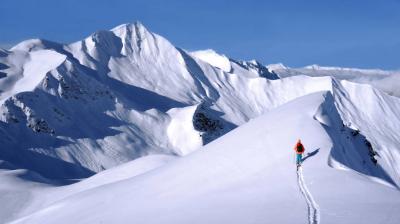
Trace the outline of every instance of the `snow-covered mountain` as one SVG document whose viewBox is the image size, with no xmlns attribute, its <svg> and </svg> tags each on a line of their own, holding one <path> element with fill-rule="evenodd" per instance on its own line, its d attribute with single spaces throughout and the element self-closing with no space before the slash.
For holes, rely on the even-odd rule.
<svg viewBox="0 0 400 224">
<path fill-rule="evenodd" d="M 259 83 L 261 89 L 266 82 L 267 69 L 259 64 L 229 61 L 233 71 L 226 72 L 192 56 L 183 50 L 176 47 L 159 35 L 150 32 L 140 23 L 122 25 L 109 31 L 100 31 L 81 41 L 67 45 L 37 39 L 24 41 L 3 54 L 0 61 L 4 75 L 0 80 L 1 102 L 0 127 L 3 147 L 1 151 L 2 159 L 39 172 L 48 177 L 65 178 L 86 176 L 102 170 L 145 155 L 157 153 L 184 155 L 192 151 L 261 113 L 270 106 L 259 100 L 258 90 L 253 90 L 247 86 L 253 83 Z M 48 169 L 49 166 L 54 167 L 52 163 L 60 163 L 53 169 Z M 239 112 L 232 113 L 240 107 Z"/>
<path fill-rule="evenodd" d="M 211 50 L 189 52 L 175 46 L 164 38 L 149 31 L 140 23 L 121 25 L 109 31 L 99 31 L 80 41 L 66 45 L 38 39 L 24 41 L 9 50 L 0 51 L 0 188 L 0 201 L 7 205 L 0 213 L 0 220 L 21 223 L 124 223 L 128 222 L 149 223 L 266 223 L 302 223 L 309 219 L 309 223 L 353 223 L 361 219 L 365 223 L 396 223 L 400 218 L 396 212 L 400 207 L 399 193 L 400 179 L 400 134 L 400 98 L 382 82 L 397 79 L 396 72 L 316 67 L 294 69 L 279 65 L 264 66 L 255 60 L 245 61 L 235 60 Z M 309 154 L 301 171 L 297 173 L 294 167 L 292 147 L 299 137 L 303 140 Z M 93 176 L 70 186 L 65 183 L 90 176 Z"/>
</svg>

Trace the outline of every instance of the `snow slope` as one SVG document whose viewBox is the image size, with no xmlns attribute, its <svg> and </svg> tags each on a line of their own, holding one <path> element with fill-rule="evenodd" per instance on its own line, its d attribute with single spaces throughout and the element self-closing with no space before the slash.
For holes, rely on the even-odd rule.
<svg viewBox="0 0 400 224">
<path fill-rule="evenodd" d="M 151 156 L 146 156 L 110 169 L 71 185 L 62 184 L 56 181 L 45 178 L 34 172 L 14 167 L 4 161 L 0 163 L 0 177 L 2 181 L 0 185 L 0 201 L 8 203 L 0 211 L 0 222 L 2 223 L 31 213 L 48 206 L 55 202 L 72 195 L 95 188 L 99 186 L 120 181 L 126 179 L 143 174 L 172 161 L 176 157 L 163 155 L 153 155 Z"/>
<path fill-rule="evenodd" d="M 341 149 L 335 142 L 351 136 L 353 144 L 357 144 L 357 137 L 352 137 L 351 132 L 342 132 L 337 124 L 341 121 L 330 92 L 318 92 L 297 99 L 273 110 L 247 123 L 189 155 L 145 174 L 102 186 L 67 197 L 37 212 L 18 220 L 12 223 L 124 223 L 128 222 L 149 223 L 307 223 L 397 223 L 399 219 L 400 199 L 399 189 L 387 182 L 386 176 L 379 176 L 374 179 L 364 173 L 351 170 L 332 169 L 343 165 L 340 160 L 334 157 L 334 151 Z M 308 154 L 297 178 L 292 148 L 297 138 L 302 138 Z M 371 163 L 365 163 L 365 169 L 379 170 L 379 166 L 375 166 Z M 310 205 L 317 213 L 315 218 L 306 211 Z M 349 147 L 348 153 L 362 154 Z"/>
</svg>

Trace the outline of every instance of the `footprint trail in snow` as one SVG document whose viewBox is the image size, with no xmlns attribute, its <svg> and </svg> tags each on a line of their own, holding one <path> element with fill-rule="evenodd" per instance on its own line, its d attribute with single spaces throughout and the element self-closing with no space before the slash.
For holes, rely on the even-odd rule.
<svg viewBox="0 0 400 224">
<path fill-rule="evenodd" d="M 298 185 L 299 185 L 300 190 L 306 201 L 308 209 L 308 223 L 311 224 L 319 224 L 320 222 L 320 213 L 318 204 L 315 202 L 311 194 L 306 185 L 303 177 L 302 168 L 300 167 L 297 172 Z"/>
</svg>

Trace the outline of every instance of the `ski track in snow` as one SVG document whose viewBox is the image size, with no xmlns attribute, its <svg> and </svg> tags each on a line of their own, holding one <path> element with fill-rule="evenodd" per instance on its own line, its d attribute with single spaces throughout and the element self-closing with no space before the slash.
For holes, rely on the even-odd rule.
<svg viewBox="0 0 400 224">
<path fill-rule="evenodd" d="M 304 179 L 302 171 L 302 168 L 299 168 L 298 172 L 297 170 L 297 175 L 298 183 L 300 190 L 306 201 L 308 209 L 308 223 L 311 224 L 319 224 L 320 222 L 320 213 L 318 204 L 316 203 L 306 185 Z"/>
</svg>

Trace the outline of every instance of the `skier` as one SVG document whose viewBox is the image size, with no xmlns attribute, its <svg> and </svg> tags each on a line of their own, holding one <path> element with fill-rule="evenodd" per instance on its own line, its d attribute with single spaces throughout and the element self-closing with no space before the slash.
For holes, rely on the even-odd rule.
<svg viewBox="0 0 400 224">
<path fill-rule="evenodd" d="M 305 150 L 303 144 L 302 144 L 300 139 L 299 139 L 294 148 L 294 149 L 296 153 L 296 159 L 297 171 L 298 169 L 301 165 L 302 159 L 302 154 L 303 154 Z"/>
</svg>

